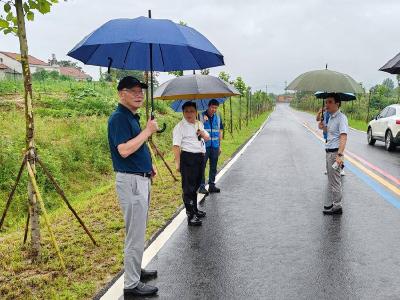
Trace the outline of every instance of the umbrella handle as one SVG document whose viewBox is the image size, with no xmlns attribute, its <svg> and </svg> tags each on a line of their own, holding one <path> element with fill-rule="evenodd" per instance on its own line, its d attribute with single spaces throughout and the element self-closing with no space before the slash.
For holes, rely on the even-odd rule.
<svg viewBox="0 0 400 300">
<path fill-rule="evenodd" d="M 161 133 L 165 131 L 167 126 L 166 123 L 163 123 L 162 128 L 161 129 L 157 131 L 157 133 Z"/>
<path fill-rule="evenodd" d="M 166 123 L 163 123 L 162 128 L 158 130 L 157 129 L 157 133 L 161 133 L 165 131 L 167 126 Z M 152 111 L 151 116 L 151 120 L 155 119 L 154 113 Z"/>
</svg>

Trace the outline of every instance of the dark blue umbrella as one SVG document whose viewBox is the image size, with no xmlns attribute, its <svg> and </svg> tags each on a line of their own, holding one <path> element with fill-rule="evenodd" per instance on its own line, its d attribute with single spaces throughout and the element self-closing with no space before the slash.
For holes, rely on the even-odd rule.
<svg viewBox="0 0 400 300">
<path fill-rule="evenodd" d="M 68 55 L 86 64 L 99 66 L 133 70 L 154 71 L 197 70 L 217 66 L 224 65 L 223 56 L 209 40 L 196 30 L 188 26 L 177 24 L 167 19 L 154 19 L 142 17 L 131 19 L 117 19 L 109 21 L 88 35 L 71 50 Z M 152 67 L 150 58 L 152 52 Z"/>
<path fill-rule="evenodd" d="M 197 109 L 199 111 L 203 111 L 207 110 L 208 106 L 208 104 L 211 99 L 204 99 L 190 100 L 186 100 L 180 99 L 182 100 L 177 100 L 172 103 L 171 103 L 170 107 L 176 112 L 182 112 L 182 105 L 188 101 L 192 101 L 196 103 Z M 226 98 L 216 98 L 217 101 L 221 104 L 225 102 L 226 100 Z"/>
<path fill-rule="evenodd" d="M 356 96 L 352 93 L 336 93 L 322 92 L 320 91 L 315 93 L 316 98 L 321 99 L 326 99 L 329 97 L 336 95 L 338 95 L 340 100 L 343 101 L 349 101 L 356 100 Z"/>
<path fill-rule="evenodd" d="M 151 11 L 149 11 L 149 18 L 143 17 L 132 19 L 117 19 L 109 21 L 88 35 L 71 50 L 68 55 L 86 64 L 107 67 L 109 71 L 111 67 L 122 69 L 150 71 L 150 83 L 152 115 L 154 119 L 153 82 L 153 71 L 195 70 L 224 65 L 223 56 L 207 38 L 191 27 L 177 24 L 169 20 L 161 19 L 151 19 Z"/>
</svg>

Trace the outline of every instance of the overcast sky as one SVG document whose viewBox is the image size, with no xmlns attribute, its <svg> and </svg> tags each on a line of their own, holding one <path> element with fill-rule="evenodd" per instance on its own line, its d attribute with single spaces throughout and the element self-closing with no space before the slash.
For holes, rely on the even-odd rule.
<svg viewBox="0 0 400 300">
<path fill-rule="evenodd" d="M 249 0 L 243 1 L 221 0 L 163 0 L 154 1 L 102 0 L 93 1 L 71 0 L 55 5 L 51 13 L 43 16 L 36 16 L 35 22 L 28 22 L 28 38 L 30 54 L 46 61 L 55 52 L 57 59 L 68 59 L 65 54 L 86 35 L 107 21 L 113 18 L 147 16 L 147 9 L 152 9 L 152 18 L 166 18 L 177 22 L 183 20 L 206 36 L 224 55 L 226 66 L 211 69 L 211 74 L 217 74 L 223 70 L 229 73 L 231 77 L 242 76 L 245 82 L 254 89 L 264 89 L 267 83 L 269 91 L 280 93 L 284 90 L 285 81 L 289 82 L 305 71 L 324 68 L 327 62 L 330 69 L 346 73 L 368 88 L 388 77 L 395 77 L 377 70 L 388 60 L 400 51 L 400 0 Z M 0 35 L 0 50 L 18 52 L 18 42 L 16 37 Z M 84 70 L 97 79 L 99 71 L 98 67 L 85 66 Z M 161 82 L 169 78 L 164 74 L 159 77 Z"/>
</svg>

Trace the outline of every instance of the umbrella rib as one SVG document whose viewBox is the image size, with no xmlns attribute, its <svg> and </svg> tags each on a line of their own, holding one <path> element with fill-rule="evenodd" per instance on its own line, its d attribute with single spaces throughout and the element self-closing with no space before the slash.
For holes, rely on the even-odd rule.
<svg viewBox="0 0 400 300">
<path fill-rule="evenodd" d="M 162 49 L 160 44 L 158 44 L 160 52 L 162 63 L 162 64 L 164 68 L 165 71 L 165 66 L 164 61 Z"/>
<path fill-rule="evenodd" d="M 199 70 L 201 70 L 201 68 L 199 64 L 195 58 L 191 51 L 192 47 L 188 46 L 188 48 L 189 52 L 196 63 L 198 67 Z"/>
<path fill-rule="evenodd" d="M 125 68 L 126 60 L 128 56 L 132 43 L 133 42 L 130 42 L 125 56 L 123 63 L 124 68 Z"/>
<path fill-rule="evenodd" d="M 96 48 L 94 50 L 90 55 L 85 63 L 86 65 L 86 62 L 90 60 L 94 54 L 98 49 L 101 45 L 102 44 L 97 44 Z"/>
</svg>

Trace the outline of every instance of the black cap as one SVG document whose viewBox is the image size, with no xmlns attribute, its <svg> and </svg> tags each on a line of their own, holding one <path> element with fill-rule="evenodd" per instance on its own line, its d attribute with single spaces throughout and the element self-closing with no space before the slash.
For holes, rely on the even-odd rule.
<svg viewBox="0 0 400 300">
<path fill-rule="evenodd" d="M 120 91 L 124 89 L 130 89 L 135 86 L 139 86 L 144 89 L 148 89 L 148 85 L 139 81 L 138 79 L 132 76 L 126 76 L 119 81 L 117 88 L 118 91 Z"/>
</svg>

